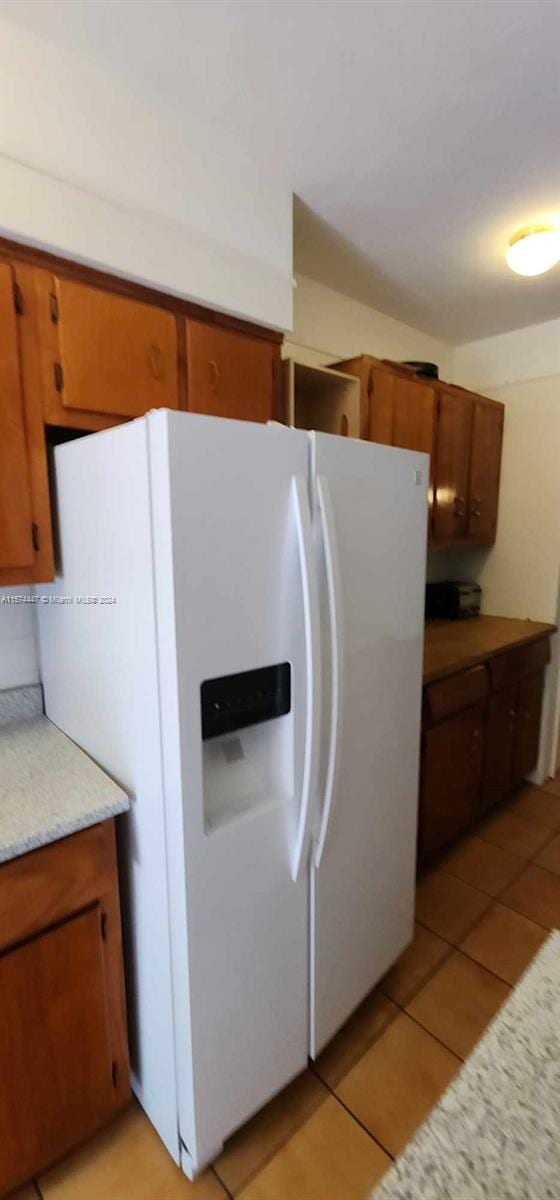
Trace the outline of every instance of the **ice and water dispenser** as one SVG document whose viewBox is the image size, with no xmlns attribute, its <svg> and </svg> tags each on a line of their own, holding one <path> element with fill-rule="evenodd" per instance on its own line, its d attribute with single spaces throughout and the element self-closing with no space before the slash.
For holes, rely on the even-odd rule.
<svg viewBox="0 0 560 1200">
<path fill-rule="evenodd" d="M 252 808 L 293 795 L 293 731 L 290 662 L 283 663 L 207 680 L 201 684 L 200 693 L 203 754 L 204 821 L 208 833 Z"/>
</svg>

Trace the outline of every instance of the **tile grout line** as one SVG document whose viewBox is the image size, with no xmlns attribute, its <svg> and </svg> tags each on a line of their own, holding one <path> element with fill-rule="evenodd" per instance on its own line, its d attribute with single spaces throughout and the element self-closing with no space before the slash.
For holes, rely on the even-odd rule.
<svg viewBox="0 0 560 1200">
<path fill-rule="evenodd" d="M 209 1169 L 211 1173 L 223 1189 L 228 1199 L 229 1200 L 235 1200 L 234 1193 L 232 1193 L 220 1177 L 217 1172 L 217 1171 L 212 1163 Z"/>
<path fill-rule="evenodd" d="M 231 1193 L 222 1178 L 216 1165 L 212 1164 L 212 1169 L 220 1184 L 224 1187 L 230 1200 L 235 1200 L 247 1186 L 255 1180 L 262 1171 L 289 1142 L 296 1133 L 300 1130 L 322 1105 L 328 1097 L 321 1097 L 317 1104 L 313 1105 L 300 1122 L 275 1145 L 263 1158 L 257 1167 L 249 1173 L 236 1190 Z M 316 1076 L 320 1083 L 323 1084 L 323 1080 Z M 327 1084 L 324 1089 L 328 1091 Z"/>
<path fill-rule="evenodd" d="M 330 1095 L 351 1118 L 384 1153 L 394 1162 L 396 1157 L 391 1153 L 357 1116 L 339 1096 L 330 1084 L 324 1083 Z M 310 1069 L 316 1073 L 312 1064 Z M 355 1066 L 362 1059 L 356 1060 Z M 379 1036 L 381 1037 L 385 1030 L 383 1030 Z M 321 1079 L 321 1082 L 326 1082 Z M 319 1075 L 317 1078 L 321 1078 Z M 341 1079 L 339 1083 L 343 1081 Z M 388 1028 L 389 1026 L 384 1027 Z"/>
</svg>

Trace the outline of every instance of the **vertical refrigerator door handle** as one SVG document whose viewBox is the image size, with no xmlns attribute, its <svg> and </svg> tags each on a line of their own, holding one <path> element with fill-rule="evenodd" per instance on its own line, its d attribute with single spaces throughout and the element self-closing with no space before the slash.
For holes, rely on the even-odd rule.
<svg viewBox="0 0 560 1200">
<path fill-rule="evenodd" d="M 320 647 L 318 587 L 315 566 L 310 509 L 305 478 L 301 476 L 292 476 L 292 492 L 294 504 L 303 596 L 306 668 L 306 725 L 302 791 L 299 815 L 291 857 L 292 877 L 296 882 L 307 857 L 314 813 L 314 803 L 317 787 L 320 702 Z"/>
<path fill-rule="evenodd" d="M 330 621 L 331 657 L 332 668 L 330 729 L 325 792 L 314 856 L 315 867 L 320 867 L 331 823 L 336 791 L 340 729 L 342 718 L 343 627 L 342 612 L 342 593 L 332 501 L 327 477 L 317 476 L 318 505 L 324 546 Z"/>
</svg>

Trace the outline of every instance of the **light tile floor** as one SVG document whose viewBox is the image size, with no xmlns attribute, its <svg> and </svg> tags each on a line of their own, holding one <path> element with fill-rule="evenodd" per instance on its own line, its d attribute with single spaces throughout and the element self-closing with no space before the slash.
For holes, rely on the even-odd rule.
<svg viewBox="0 0 560 1200">
<path fill-rule="evenodd" d="M 174 1165 L 136 1103 L 101 1134 L 18 1193 L 11 1200 L 191 1200 L 364 1200 L 435 1103 L 553 926 L 560 926 L 560 781 L 560 777 L 540 789 L 528 787 L 450 850 L 419 883 L 415 941 L 316 1062 L 230 1140 L 217 1162 L 192 1185 Z"/>
</svg>

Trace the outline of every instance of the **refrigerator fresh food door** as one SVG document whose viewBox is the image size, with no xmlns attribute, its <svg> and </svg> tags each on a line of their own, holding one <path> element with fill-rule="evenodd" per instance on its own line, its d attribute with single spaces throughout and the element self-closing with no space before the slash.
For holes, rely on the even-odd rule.
<svg viewBox="0 0 560 1200">
<path fill-rule="evenodd" d="M 321 600 L 323 705 L 321 727 L 320 799 L 311 871 L 311 968 L 310 1053 L 314 1058 L 402 951 L 412 937 L 419 756 L 424 596 L 429 459 L 426 455 L 314 432 L 311 436 L 315 527 Z"/>
<path fill-rule="evenodd" d="M 149 414 L 149 427 L 163 743 L 180 1126 L 185 1171 L 192 1175 L 214 1156 L 227 1136 L 307 1065 L 308 990 L 308 869 L 310 828 L 317 791 L 320 644 L 318 598 L 309 498 L 309 443 L 306 433 L 196 415 L 161 412 Z"/>
</svg>

